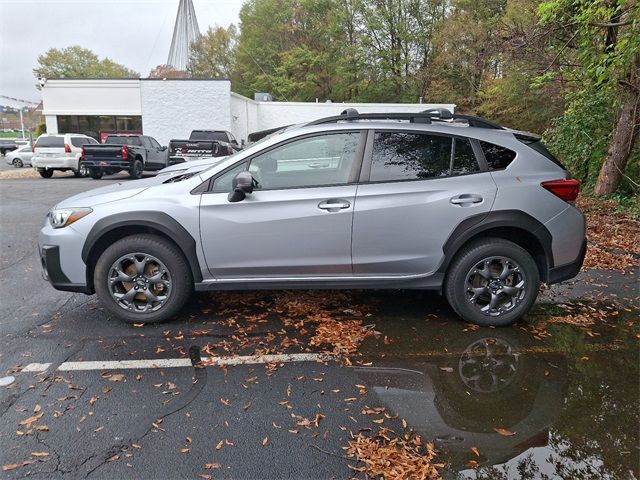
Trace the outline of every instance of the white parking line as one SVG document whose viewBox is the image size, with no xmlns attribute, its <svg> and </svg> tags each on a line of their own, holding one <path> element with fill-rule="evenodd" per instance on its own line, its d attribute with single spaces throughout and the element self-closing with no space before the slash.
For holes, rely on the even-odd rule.
<svg viewBox="0 0 640 480">
<path fill-rule="evenodd" d="M 80 371 L 103 370 L 172 368 L 192 366 L 189 358 L 176 358 L 174 359 L 132 360 L 110 361 L 95 361 L 63 362 L 56 371 Z M 241 365 L 274 363 L 311 362 L 322 362 L 330 359 L 328 355 L 317 353 L 301 353 L 295 354 L 256 355 L 246 356 L 211 357 L 202 357 L 203 366 Z M 35 372 L 44 372 L 51 367 L 52 363 L 31 363 L 20 371 L 24 373 Z"/>
</svg>

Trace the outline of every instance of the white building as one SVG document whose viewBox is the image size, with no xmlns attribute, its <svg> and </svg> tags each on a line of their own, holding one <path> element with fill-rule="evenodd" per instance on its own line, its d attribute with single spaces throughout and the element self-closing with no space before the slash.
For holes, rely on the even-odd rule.
<svg viewBox="0 0 640 480">
<path fill-rule="evenodd" d="M 255 101 L 230 91 L 230 80 L 224 79 L 58 79 L 46 81 L 42 87 L 43 109 L 48 133 L 85 133 L 98 139 L 110 132 L 144 133 L 157 139 L 164 146 L 173 138 L 187 138 L 193 129 L 230 130 L 239 141 L 246 140 L 249 133 L 309 121 L 328 116 L 340 114 L 343 109 L 351 107 L 361 112 L 417 112 L 430 108 L 447 108 L 453 112 L 455 104 L 326 103 Z"/>
</svg>

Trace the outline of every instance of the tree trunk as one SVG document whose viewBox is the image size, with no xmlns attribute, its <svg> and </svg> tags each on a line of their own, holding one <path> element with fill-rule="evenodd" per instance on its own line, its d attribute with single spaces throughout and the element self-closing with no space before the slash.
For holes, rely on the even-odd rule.
<svg viewBox="0 0 640 480">
<path fill-rule="evenodd" d="M 600 171 L 594 191 L 597 196 L 614 193 L 620 183 L 633 147 L 638 135 L 638 130 L 640 126 L 640 60 L 636 57 L 626 81 L 622 83 L 622 103 L 620 113 L 615 126 L 605 161 Z"/>
</svg>

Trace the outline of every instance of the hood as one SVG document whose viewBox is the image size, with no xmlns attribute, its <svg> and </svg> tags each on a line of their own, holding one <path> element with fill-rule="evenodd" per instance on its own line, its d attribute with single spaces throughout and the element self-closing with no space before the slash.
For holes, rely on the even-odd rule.
<svg viewBox="0 0 640 480">
<path fill-rule="evenodd" d="M 188 172 L 191 173 L 201 171 L 211 166 L 221 162 L 227 158 L 226 156 L 222 157 L 209 157 L 196 160 L 191 160 L 166 167 L 158 172 L 158 175 L 172 174 L 177 172 L 182 173 Z"/>
<path fill-rule="evenodd" d="M 132 197 L 142 192 L 151 186 L 161 183 L 165 178 L 152 177 L 146 179 L 125 181 L 87 191 L 68 198 L 59 203 L 55 208 L 80 207 L 91 207 L 97 205 Z"/>
</svg>

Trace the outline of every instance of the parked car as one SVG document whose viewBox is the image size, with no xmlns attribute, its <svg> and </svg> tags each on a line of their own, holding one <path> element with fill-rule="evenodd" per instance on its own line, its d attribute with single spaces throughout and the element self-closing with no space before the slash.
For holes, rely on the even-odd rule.
<svg viewBox="0 0 640 480">
<path fill-rule="evenodd" d="M 152 137 L 144 135 L 109 135 L 104 144 L 86 145 L 82 152 L 82 164 L 92 178 L 99 179 L 105 174 L 113 174 L 124 170 L 128 172 L 131 178 L 138 179 L 142 177 L 144 171 L 154 171 L 162 169 L 168 165 L 167 148 L 162 146 Z"/>
<path fill-rule="evenodd" d="M 206 157 L 218 157 L 230 155 L 242 149 L 231 132 L 220 130 L 193 130 L 188 140 L 178 140 L 174 139 L 169 141 L 169 154 L 171 163 L 179 163 L 195 159 Z"/>
<path fill-rule="evenodd" d="M 5 155 L 9 152 L 16 150 L 19 146 L 16 139 L 4 138 L 0 138 L 0 154 Z"/>
<path fill-rule="evenodd" d="M 5 159 L 7 164 L 12 165 L 17 168 L 20 168 L 24 166 L 31 166 L 31 161 L 33 154 L 33 148 L 29 145 L 24 145 L 13 151 L 6 154 Z"/>
<path fill-rule="evenodd" d="M 441 291 L 461 318 L 480 325 L 504 326 L 519 320 L 534 304 L 541 281 L 551 284 L 576 276 L 586 253 L 585 218 L 573 204 L 580 186 L 533 135 L 498 126 L 478 117 L 456 115 L 445 110 L 420 113 L 361 114 L 351 111 L 284 131 L 231 156 L 207 170 L 174 176 L 162 181 L 122 184 L 73 196 L 52 208 L 38 238 L 45 276 L 56 289 L 96 294 L 111 314 L 133 323 L 163 321 L 180 311 L 193 290 L 277 288 L 415 288 Z"/>
<path fill-rule="evenodd" d="M 83 145 L 88 144 L 95 144 L 99 143 L 93 138 L 82 134 L 65 133 L 67 134 L 46 134 L 39 136 L 34 145 L 32 160 L 32 165 L 40 174 L 44 178 L 51 178 L 55 170 L 64 171 L 72 171 L 76 177 L 83 177 L 85 173 L 81 171 L 80 164 L 80 159 Z"/>
</svg>

